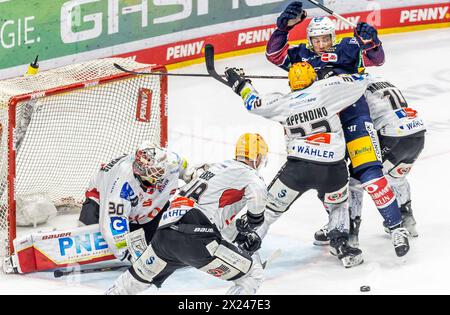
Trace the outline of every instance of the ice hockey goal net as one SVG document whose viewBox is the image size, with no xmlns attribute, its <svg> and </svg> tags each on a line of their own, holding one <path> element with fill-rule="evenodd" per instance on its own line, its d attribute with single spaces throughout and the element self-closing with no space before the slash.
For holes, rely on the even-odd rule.
<svg viewBox="0 0 450 315">
<path fill-rule="evenodd" d="M 98 169 L 101 163 L 107 162 L 125 153 L 131 153 L 142 141 L 151 140 L 163 146 L 167 146 L 167 76 L 153 75 L 133 75 L 119 71 L 112 64 L 117 63 L 127 69 L 151 72 L 166 72 L 165 67 L 137 63 L 131 59 L 117 58 L 109 58 L 72 65 L 29 76 L 0 81 L 0 259 L 13 251 L 12 242 L 16 235 L 16 201 L 18 196 L 37 193 L 47 194 L 57 206 L 66 203 L 82 203 L 84 196 L 84 191 L 90 178 Z"/>
</svg>

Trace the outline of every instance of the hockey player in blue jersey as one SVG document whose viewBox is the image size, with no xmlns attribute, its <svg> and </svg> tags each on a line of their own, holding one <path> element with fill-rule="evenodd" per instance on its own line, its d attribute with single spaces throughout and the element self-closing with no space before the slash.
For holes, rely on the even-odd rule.
<svg viewBox="0 0 450 315">
<path fill-rule="evenodd" d="M 364 22 L 359 22 L 354 32 L 354 37 L 348 37 L 336 40 L 334 23 L 328 17 L 313 18 L 307 28 L 308 43 L 290 47 L 288 41 L 288 34 L 290 30 L 305 19 L 308 14 L 302 8 L 302 3 L 294 0 L 280 15 L 277 20 L 277 28 L 269 40 L 266 51 L 267 60 L 287 71 L 292 64 L 303 61 L 310 63 L 316 70 L 320 78 L 325 78 L 329 68 L 338 69 L 340 73 L 354 73 L 362 71 L 365 66 L 381 66 L 384 62 L 384 52 L 375 28 Z M 371 119 L 368 104 L 363 96 L 355 104 L 340 113 L 340 117 L 347 145 L 347 150 L 351 163 L 350 170 L 354 178 L 361 182 L 365 190 L 370 195 L 391 233 L 393 243 L 397 256 L 404 256 L 409 250 L 408 232 L 402 225 L 401 212 L 394 193 L 382 171 L 381 155 L 379 141 Z M 356 225 L 357 221 L 350 224 Z"/>
</svg>

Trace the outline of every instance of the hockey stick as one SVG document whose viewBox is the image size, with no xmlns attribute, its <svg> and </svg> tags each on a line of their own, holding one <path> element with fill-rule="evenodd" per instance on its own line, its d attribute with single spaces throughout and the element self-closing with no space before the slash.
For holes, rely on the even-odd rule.
<svg viewBox="0 0 450 315">
<path fill-rule="evenodd" d="M 183 73 L 173 73 L 159 72 L 141 71 L 143 72 L 137 71 L 129 70 L 114 62 L 113 66 L 117 69 L 123 72 L 135 75 L 145 75 L 168 76 L 191 77 L 211 77 L 211 75 L 209 74 Z M 252 75 L 248 75 L 250 76 L 245 76 L 246 78 L 265 79 L 287 79 L 287 77 L 285 76 L 268 76 Z M 217 74 L 219 78 L 225 77 L 225 75 L 221 75 Z M 227 81 L 222 79 L 224 84 L 228 85 Z M 214 66 L 214 59 L 212 62 L 213 68 Z M 214 56 L 214 51 L 213 54 Z"/>
<path fill-rule="evenodd" d="M 337 13 L 323 5 L 314 0 L 307 0 L 311 3 L 315 5 L 331 15 L 339 19 L 353 28 L 356 28 L 356 24 L 355 24 Z"/>
<path fill-rule="evenodd" d="M 208 74 L 215 79 L 224 84 L 228 86 L 230 86 L 227 81 L 222 78 L 222 76 L 217 73 L 215 69 L 214 54 L 214 46 L 211 44 L 206 44 L 205 47 L 205 61 Z"/>
<path fill-rule="evenodd" d="M 102 272 L 110 271 L 114 271 L 123 269 L 131 267 L 128 265 L 120 265 L 122 266 L 117 266 L 97 268 L 76 270 L 76 269 L 67 270 L 67 269 L 63 270 L 59 269 L 54 271 L 54 276 L 55 278 L 59 278 L 65 276 L 73 275 L 78 274 L 86 274 Z M 272 253 L 262 264 L 263 269 L 265 269 L 276 259 L 280 256 L 282 252 L 281 249 L 278 249 Z"/>
<path fill-rule="evenodd" d="M 219 75 L 216 70 L 215 67 L 215 59 L 214 46 L 211 44 L 206 44 L 205 47 L 205 61 L 208 74 L 215 79 L 224 84 L 228 86 L 229 86 L 228 82 L 222 78 L 226 76 L 224 75 Z M 288 77 L 286 76 L 277 76 L 255 75 L 246 75 L 243 77 L 250 79 L 288 79 Z"/>
<path fill-rule="evenodd" d="M 276 259 L 280 256 L 281 256 L 282 250 L 280 249 L 278 249 L 272 253 L 262 264 L 263 269 L 266 269 L 268 265 L 269 265 Z"/>
<path fill-rule="evenodd" d="M 174 73 L 158 72 L 154 72 L 146 71 L 142 72 L 129 70 L 124 68 L 115 62 L 114 64 L 113 64 L 115 68 L 126 73 L 128 73 L 136 75 L 148 75 L 167 76 L 175 76 L 194 77 L 210 77 L 210 75 L 208 74 L 184 74 Z"/>
<path fill-rule="evenodd" d="M 114 266 L 110 267 L 96 268 L 80 270 L 73 269 L 71 270 L 66 270 L 68 269 L 63 270 L 59 269 L 54 271 L 54 276 L 55 278 L 59 278 L 65 276 L 77 274 L 85 274 L 101 272 L 118 270 L 131 267 L 128 265 L 124 265 L 120 266 Z"/>
</svg>

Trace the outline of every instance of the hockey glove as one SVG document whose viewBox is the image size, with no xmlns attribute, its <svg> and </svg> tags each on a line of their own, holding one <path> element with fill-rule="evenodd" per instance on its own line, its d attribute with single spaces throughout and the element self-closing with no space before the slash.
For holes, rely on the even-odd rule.
<svg viewBox="0 0 450 315">
<path fill-rule="evenodd" d="M 251 228 L 247 219 L 244 215 L 243 217 L 236 220 L 236 227 L 238 232 L 239 232 L 235 240 L 239 247 L 251 255 L 258 250 L 261 246 L 262 241 L 258 234 Z"/>
<path fill-rule="evenodd" d="M 324 67 L 316 71 L 317 73 L 318 80 L 321 80 L 329 78 L 333 76 L 335 76 L 339 74 L 333 68 L 329 67 Z"/>
<path fill-rule="evenodd" d="M 307 13 L 302 8 L 302 3 L 298 1 L 294 1 L 286 7 L 286 8 L 277 19 L 277 27 L 279 30 L 288 32 L 296 25 L 300 23 L 307 17 Z"/>
<path fill-rule="evenodd" d="M 366 50 L 367 49 L 371 49 L 381 45 L 381 41 L 379 40 L 377 30 L 372 26 L 371 25 L 364 22 L 359 22 L 356 27 L 354 31 L 354 34 L 360 45 L 362 49 Z"/>
<path fill-rule="evenodd" d="M 240 93 L 245 86 L 246 82 L 251 83 L 251 81 L 242 77 L 244 73 L 242 69 L 232 68 L 227 68 L 225 72 L 226 79 L 228 82 L 228 84 L 237 95 L 241 96 L 241 94 Z"/>
</svg>

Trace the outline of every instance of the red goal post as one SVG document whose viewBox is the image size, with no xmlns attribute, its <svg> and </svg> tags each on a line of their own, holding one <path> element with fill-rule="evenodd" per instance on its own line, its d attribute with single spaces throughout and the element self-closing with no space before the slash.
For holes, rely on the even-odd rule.
<svg viewBox="0 0 450 315">
<path fill-rule="evenodd" d="M 137 75 L 121 72 L 112 65 L 117 63 L 127 69 L 138 71 L 167 72 L 166 67 L 139 63 L 127 58 L 106 58 L 63 67 L 39 73 L 32 76 L 26 76 L 0 81 L 0 258 L 13 253 L 13 241 L 16 236 L 16 206 L 17 196 L 32 194 L 46 194 L 56 205 L 73 204 L 81 204 L 88 181 L 101 165 L 125 153 L 132 153 L 141 142 L 151 140 L 163 146 L 167 146 L 167 76 L 151 75 Z"/>
</svg>

